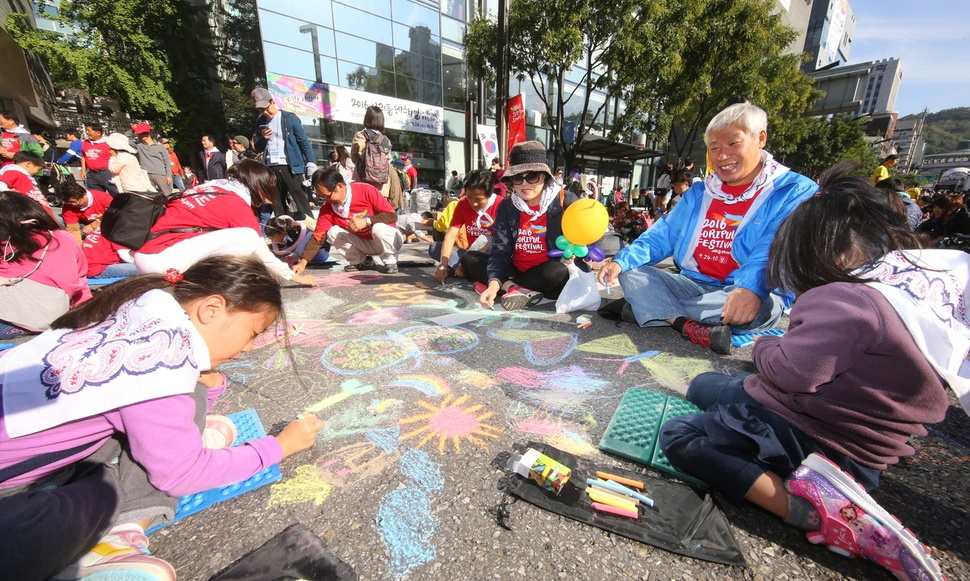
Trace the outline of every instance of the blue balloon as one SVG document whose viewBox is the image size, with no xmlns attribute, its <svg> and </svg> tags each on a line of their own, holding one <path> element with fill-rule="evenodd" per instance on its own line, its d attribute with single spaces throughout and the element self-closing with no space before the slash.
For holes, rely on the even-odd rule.
<svg viewBox="0 0 970 581">
<path fill-rule="evenodd" d="M 550 257 L 555 258 L 561 257 L 563 255 L 563 251 L 561 250 L 550 250 L 548 254 Z"/>
<path fill-rule="evenodd" d="M 589 246 L 588 258 L 594 262 L 599 262 L 605 259 L 605 255 L 603 253 L 598 247 L 594 246 Z"/>
</svg>

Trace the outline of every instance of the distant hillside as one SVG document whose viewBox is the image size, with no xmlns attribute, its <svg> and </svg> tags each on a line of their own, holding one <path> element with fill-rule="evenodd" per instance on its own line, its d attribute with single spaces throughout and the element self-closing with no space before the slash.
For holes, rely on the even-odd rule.
<svg viewBox="0 0 970 581">
<path fill-rule="evenodd" d="M 933 154 L 954 151 L 961 140 L 970 139 L 970 107 L 959 107 L 928 114 L 925 121 L 924 136 L 926 143 L 926 154 Z"/>
</svg>

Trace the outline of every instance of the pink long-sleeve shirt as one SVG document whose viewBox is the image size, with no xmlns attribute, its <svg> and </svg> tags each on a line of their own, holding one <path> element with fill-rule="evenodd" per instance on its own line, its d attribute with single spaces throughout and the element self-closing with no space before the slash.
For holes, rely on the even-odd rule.
<svg viewBox="0 0 970 581">
<path fill-rule="evenodd" d="M 46 255 L 41 265 L 29 278 L 39 283 L 62 289 L 68 296 L 72 307 L 91 298 L 91 293 L 87 281 L 87 261 L 82 249 L 70 233 L 64 230 L 51 231 L 52 238 Z M 0 262 L 0 278 L 16 278 L 27 274 L 35 267 L 43 252 L 42 248 L 34 253 L 31 259 L 15 262 Z"/>
<path fill-rule="evenodd" d="M 130 405 L 102 414 L 65 424 L 37 433 L 15 438 L 8 437 L 4 420 L 0 416 L 0 469 L 37 455 L 91 444 L 84 451 L 0 484 L 0 489 L 29 484 L 63 467 L 79 461 L 93 453 L 115 433 L 125 433 L 133 458 L 143 466 L 153 486 L 172 496 L 180 496 L 245 480 L 261 470 L 282 461 L 282 450 L 277 440 L 269 435 L 236 447 L 214 450 L 203 448 L 201 432 L 195 423 L 196 404 L 192 395 L 176 395 Z M 211 405 L 216 390 L 210 390 L 208 399 Z"/>
</svg>

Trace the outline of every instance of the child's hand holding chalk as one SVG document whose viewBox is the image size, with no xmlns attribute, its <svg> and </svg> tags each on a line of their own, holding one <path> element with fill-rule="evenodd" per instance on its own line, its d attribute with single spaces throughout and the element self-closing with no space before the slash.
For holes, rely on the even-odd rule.
<svg viewBox="0 0 970 581">
<path fill-rule="evenodd" d="M 301 414 L 299 419 L 291 421 L 276 438 L 282 449 L 284 458 L 309 448 L 315 443 L 317 434 L 326 424 L 312 413 Z"/>
</svg>

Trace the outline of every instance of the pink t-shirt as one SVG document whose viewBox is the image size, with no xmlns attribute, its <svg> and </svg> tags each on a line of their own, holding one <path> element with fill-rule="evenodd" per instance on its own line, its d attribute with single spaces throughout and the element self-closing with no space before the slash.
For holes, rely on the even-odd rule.
<svg viewBox="0 0 970 581">
<path fill-rule="evenodd" d="M 52 236 L 47 253 L 38 269 L 28 278 L 36 282 L 64 290 L 68 296 L 72 307 L 91 298 L 91 293 L 86 278 L 88 266 L 84 253 L 72 235 L 63 230 L 52 231 Z M 0 278 L 14 278 L 25 275 L 32 270 L 44 252 L 40 249 L 29 259 L 17 262 L 0 262 Z"/>
</svg>

